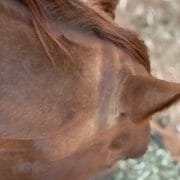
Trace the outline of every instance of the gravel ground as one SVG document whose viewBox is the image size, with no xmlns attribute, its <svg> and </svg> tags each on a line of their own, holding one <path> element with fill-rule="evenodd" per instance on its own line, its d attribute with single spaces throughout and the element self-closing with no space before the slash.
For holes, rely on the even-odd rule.
<svg viewBox="0 0 180 180">
<path fill-rule="evenodd" d="M 175 82 L 180 82 L 180 0 L 122 0 L 117 9 L 117 16 L 116 20 L 120 25 L 129 29 L 135 30 L 144 40 L 149 49 L 149 53 L 151 61 L 152 73 L 155 76 L 159 78 Z M 180 110 L 179 106 L 174 106 L 167 111 L 163 113 L 156 115 L 154 119 L 162 120 L 166 123 L 170 124 L 173 129 L 180 133 Z"/>
</svg>

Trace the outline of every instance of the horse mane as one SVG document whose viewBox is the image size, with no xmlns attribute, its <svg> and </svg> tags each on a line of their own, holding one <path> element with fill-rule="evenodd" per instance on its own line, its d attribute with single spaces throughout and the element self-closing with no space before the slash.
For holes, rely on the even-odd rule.
<svg viewBox="0 0 180 180">
<path fill-rule="evenodd" d="M 136 60 L 144 66 L 149 73 L 150 71 L 150 64 L 147 49 L 143 41 L 135 33 L 118 26 L 109 18 L 99 11 L 92 8 L 85 3 L 78 0 L 21 0 L 21 2 L 25 3 L 28 7 L 32 13 L 34 25 L 37 33 L 48 55 L 53 63 L 52 52 L 52 47 L 46 43 L 47 38 L 50 38 L 59 49 L 65 52 L 65 55 L 69 53 L 63 45 L 62 41 L 64 38 L 63 34 L 55 32 L 48 21 L 48 17 L 49 18 L 55 21 L 60 21 L 66 23 L 69 27 L 73 27 L 87 31 L 92 33 L 98 37 L 105 40 L 109 41 L 117 46 L 129 54 L 132 58 Z"/>
</svg>

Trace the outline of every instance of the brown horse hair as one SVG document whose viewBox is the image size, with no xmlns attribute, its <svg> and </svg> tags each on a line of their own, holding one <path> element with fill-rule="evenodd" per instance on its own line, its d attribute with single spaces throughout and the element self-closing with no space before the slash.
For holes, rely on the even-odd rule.
<svg viewBox="0 0 180 180">
<path fill-rule="evenodd" d="M 69 26 L 78 28 L 87 31 L 91 32 L 100 38 L 109 41 L 119 47 L 127 53 L 134 59 L 136 60 L 144 66 L 149 73 L 150 71 L 150 64 L 147 49 L 143 41 L 135 33 L 117 26 L 113 21 L 94 9 L 90 7 L 85 3 L 78 0 L 20 0 L 24 1 L 32 13 L 34 20 L 34 25 L 41 42 L 45 49 L 49 57 L 54 64 L 52 49 L 47 45 L 46 40 L 47 38 L 52 40 L 59 50 L 61 50 L 67 54 L 69 53 L 67 49 L 63 46 L 61 42 L 64 37 L 61 33 L 57 33 L 51 26 L 47 19 L 48 19 L 49 15 L 53 20 L 65 22 Z M 44 31 L 44 33 L 41 32 Z"/>
</svg>

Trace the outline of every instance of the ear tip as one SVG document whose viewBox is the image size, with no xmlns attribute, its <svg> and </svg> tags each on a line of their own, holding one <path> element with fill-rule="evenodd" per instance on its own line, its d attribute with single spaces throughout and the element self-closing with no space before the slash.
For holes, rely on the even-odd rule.
<svg viewBox="0 0 180 180">
<path fill-rule="evenodd" d="M 88 1 L 91 6 L 97 9 L 104 11 L 110 18 L 115 19 L 115 13 L 114 13 L 119 1 L 120 0 L 110 0 L 112 1 L 108 0 L 90 0 Z"/>
</svg>

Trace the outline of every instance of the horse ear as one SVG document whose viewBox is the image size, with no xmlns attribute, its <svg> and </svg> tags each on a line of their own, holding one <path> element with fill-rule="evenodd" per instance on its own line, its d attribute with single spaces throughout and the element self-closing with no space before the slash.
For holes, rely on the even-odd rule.
<svg viewBox="0 0 180 180">
<path fill-rule="evenodd" d="M 147 118 L 155 113 L 165 109 L 166 108 L 167 108 L 171 105 L 180 100 L 180 84 L 178 83 L 172 83 L 154 78 L 151 76 L 146 77 L 142 76 L 129 76 L 125 82 L 124 85 L 122 94 L 120 99 L 123 104 L 123 108 L 124 107 L 128 117 L 133 121 L 138 122 Z"/>
<path fill-rule="evenodd" d="M 91 6 L 95 8 L 103 11 L 109 16 L 113 19 L 115 18 L 115 10 L 117 5 L 119 1 L 120 0 L 89 0 L 88 2 Z"/>
</svg>

